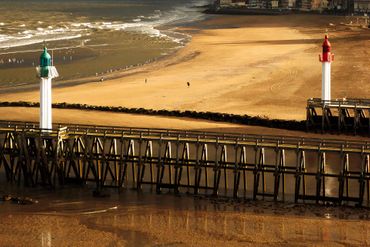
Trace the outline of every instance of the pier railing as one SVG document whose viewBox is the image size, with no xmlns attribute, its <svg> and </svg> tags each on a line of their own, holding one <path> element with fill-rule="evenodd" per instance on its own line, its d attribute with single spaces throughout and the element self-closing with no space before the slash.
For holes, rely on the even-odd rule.
<svg viewBox="0 0 370 247">
<path fill-rule="evenodd" d="M 38 130 L 35 123 L 0 122 L 0 169 L 4 169 L 7 181 L 29 185 L 40 184 L 53 187 L 63 186 L 71 181 L 81 183 L 94 182 L 98 190 L 107 187 L 125 188 L 132 187 L 140 189 L 144 186 L 155 186 L 157 192 L 170 189 L 175 193 L 190 192 L 194 194 L 217 195 L 251 199 L 270 198 L 277 201 L 292 200 L 298 202 L 305 201 L 343 203 L 369 205 L 370 157 L 370 142 L 360 141 L 329 140 L 280 136 L 270 136 L 174 130 L 77 125 L 56 125 L 53 131 Z"/>
</svg>

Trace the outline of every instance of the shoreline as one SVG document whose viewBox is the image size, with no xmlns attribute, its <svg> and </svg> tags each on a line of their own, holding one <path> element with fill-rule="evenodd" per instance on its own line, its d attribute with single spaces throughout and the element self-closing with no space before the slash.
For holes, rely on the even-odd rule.
<svg viewBox="0 0 370 247">
<path fill-rule="evenodd" d="M 191 40 L 191 34 L 182 31 L 177 26 L 171 25 L 162 25 L 155 28 L 162 33 L 158 36 L 154 36 L 138 31 L 115 31 L 113 41 L 109 44 L 102 43 L 101 33 L 95 34 L 94 39 L 88 39 L 88 44 L 77 44 L 79 39 L 51 41 L 49 50 L 54 52 L 54 58 L 56 64 L 61 70 L 60 77 L 53 81 L 53 86 L 57 88 L 88 83 L 99 82 L 102 77 L 105 80 L 111 80 L 121 78 L 141 71 L 143 67 L 160 62 L 174 56 L 177 52 L 185 47 Z M 36 90 L 39 86 L 37 81 L 29 78 L 25 80 L 20 80 L 17 76 L 16 72 L 32 74 L 34 65 L 30 66 L 22 65 L 26 59 L 28 63 L 33 60 L 32 64 L 38 64 L 37 58 L 41 50 L 37 48 L 37 44 L 27 45 L 20 48 L 29 47 L 29 49 L 14 51 L 0 53 L 0 61 L 2 61 L 4 77 L 7 81 L 0 85 L 0 94 L 13 93 Z M 127 39 L 119 42 L 127 41 L 129 47 L 124 47 L 118 42 L 119 38 Z M 88 66 L 88 73 L 85 68 L 81 73 L 70 68 L 80 68 Z M 138 55 L 132 57 L 129 48 L 134 50 Z M 68 46 L 60 46 L 63 41 L 71 44 Z M 109 65 L 101 64 L 97 63 L 104 61 L 109 63 Z M 108 47 L 103 49 L 98 49 L 98 47 Z M 110 50 L 116 50 L 115 54 Z M 95 70 L 94 66 L 100 68 Z M 9 77 L 14 74 L 14 78 Z"/>
<path fill-rule="evenodd" d="M 53 82 L 53 88 L 60 88 L 71 87 L 91 83 L 97 82 L 101 82 L 100 80 L 103 76 L 105 81 L 123 78 L 123 77 L 133 75 L 138 73 L 142 73 L 141 69 L 145 69 L 146 67 L 165 60 L 173 56 L 175 56 L 178 51 L 183 48 L 178 48 L 173 53 L 161 56 L 148 63 L 141 64 L 137 65 L 133 65 L 129 66 L 129 68 L 111 72 L 110 73 L 100 74 L 97 76 L 92 76 L 94 75 L 73 79 L 69 79 L 61 81 L 57 81 Z M 39 88 L 39 84 L 37 83 L 35 84 L 30 84 L 15 86 L 11 87 L 7 89 L 0 88 L 0 95 L 5 94 L 23 92 L 28 92 L 37 91 Z"/>
<path fill-rule="evenodd" d="M 181 33 L 184 37 L 185 43 L 177 43 L 180 45 L 174 48 L 173 48 L 171 52 L 157 57 L 152 58 L 148 60 L 143 63 L 136 64 L 132 64 L 123 68 L 119 69 L 115 69 L 111 72 L 102 72 L 97 75 L 93 75 L 72 79 L 61 80 L 57 80 L 53 82 L 53 88 L 63 88 L 98 82 L 101 82 L 101 78 L 104 78 L 104 81 L 108 81 L 122 78 L 140 73 L 144 73 L 149 70 L 153 69 L 153 67 L 165 67 L 168 61 L 171 64 L 181 63 L 184 60 L 180 59 L 176 59 L 176 55 L 190 43 L 192 38 L 191 33 L 182 27 L 172 26 L 168 26 L 169 29 L 164 31 L 174 32 L 175 29 L 177 33 Z M 30 92 L 35 91 L 39 89 L 39 83 L 26 83 L 22 84 L 9 87 L 9 86 L 0 87 L 0 95 L 5 94 L 9 94 L 21 92 Z M 51 50 L 75 49 L 81 46 L 76 46 L 60 49 L 53 49 Z M 196 25 L 200 21 L 196 21 L 190 24 Z M 15 52 L 15 54 L 22 53 L 20 52 Z M 209 17 L 205 19 L 209 19 L 213 17 Z M 37 52 L 35 49 L 33 53 Z M 161 28 L 158 29 L 163 31 Z M 166 26 L 165 24 L 162 28 Z"/>
<path fill-rule="evenodd" d="M 121 43 L 128 43 L 129 50 L 123 49 L 113 42 L 109 43 L 102 43 L 101 33 L 95 33 L 94 36 L 83 36 L 84 40 L 79 43 L 79 39 L 63 39 L 49 42 L 55 43 L 55 50 L 50 45 L 50 50 L 60 52 L 54 56 L 56 63 L 60 65 L 62 72 L 59 77 L 53 83 L 56 88 L 67 87 L 97 82 L 122 78 L 142 71 L 144 67 L 166 60 L 175 56 L 178 51 L 182 49 L 190 42 L 192 37 L 190 33 L 186 31 L 187 27 L 195 25 L 205 20 L 212 18 L 211 15 L 202 14 L 202 10 L 207 6 L 188 7 L 191 11 L 199 14 L 194 17 L 193 14 L 189 14 L 190 20 L 179 20 L 175 19 L 174 22 L 160 22 L 151 26 L 155 33 L 154 35 L 144 31 L 136 30 L 129 30 L 117 31 L 121 35 L 113 34 L 121 37 Z M 24 46 L 20 46 L 22 50 L 16 51 L 11 46 L 10 51 L 4 50 L 4 53 L 0 53 L 0 62 L 1 60 L 1 55 L 15 55 L 15 57 L 6 57 L 3 62 L 5 74 L 4 86 L 0 86 L 0 94 L 35 91 L 38 87 L 38 82 L 30 79 L 24 80 L 17 78 L 11 78 L 9 70 L 17 69 L 23 74 L 29 74 L 33 67 L 15 67 L 11 60 L 22 63 L 26 60 L 37 58 L 37 53 L 35 57 L 29 55 L 37 52 L 38 48 L 35 43 Z M 83 65 L 83 60 L 98 60 L 103 57 L 95 57 L 94 52 L 102 53 L 106 53 L 106 50 L 85 51 L 100 46 L 112 46 L 112 49 L 116 49 L 124 60 L 119 63 L 114 62 L 112 67 L 106 67 L 101 70 L 93 70 L 97 63 L 91 63 L 90 73 L 86 74 L 86 68 L 80 73 L 71 73 L 71 67 Z M 132 46 L 132 42 L 146 43 L 138 51 L 139 45 L 134 46 L 135 56 L 131 56 Z M 127 64 L 127 57 L 136 57 L 143 57 L 144 60 L 137 62 L 137 58 L 133 59 Z M 69 51 L 73 56 L 73 62 L 69 64 Z M 63 78 L 63 71 L 68 69 L 68 73 L 64 73 L 68 78 Z M 63 41 L 67 42 L 71 46 L 62 46 Z M 27 54 L 26 58 L 17 56 L 24 53 Z M 67 53 L 68 61 L 64 61 L 65 59 L 64 53 Z M 37 59 L 32 62 L 38 64 Z M 29 50 L 24 48 L 29 46 Z M 144 52 L 140 52 L 143 48 Z"/>
<path fill-rule="evenodd" d="M 100 82 L 100 78 L 104 77 L 104 80 L 112 80 L 121 78 L 135 74 L 140 72 L 148 66 L 150 66 L 156 63 L 161 62 L 175 56 L 178 51 L 184 48 L 189 41 L 187 41 L 184 45 L 178 48 L 174 49 L 171 53 L 164 55 L 159 56 L 149 60 L 143 63 L 129 65 L 127 68 L 117 69 L 111 72 L 104 72 L 97 75 L 86 76 L 78 78 L 73 79 L 59 80 L 53 82 L 53 87 L 58 88 L 74 86 L 80 85 L 88 83 Z M 2 94 L 22 92 L 29 91 L 36 91 L 39 87 L 39 83 L 27 83 L 19 85 L 12 86 L 0 87 L 0 95 Z M 69 49 L 75 49 L 80 47 L 76 46 Z"/>
</svg>

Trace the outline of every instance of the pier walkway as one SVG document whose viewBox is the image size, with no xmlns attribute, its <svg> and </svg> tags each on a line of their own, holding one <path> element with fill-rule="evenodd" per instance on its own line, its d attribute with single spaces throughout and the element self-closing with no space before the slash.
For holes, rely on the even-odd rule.
<svg viewBox="0 0 370 247">
<path fill-rule="evenodd" d="M 107 187 L 140 189 L 144 186 L 155 186 L 157 192 L 170 190 L 176 193 L 185 193 L 253 199 L 269 199 L 279 201 L 291 200 L 297 202 L 306 202 L 369 205 L 370 181 L 370 142 L 360 141 L 329 140 L 276 136 L 267 136 L 240 134 L 225 134 L 206 132 L 175 130 L 76 125 L 55 125 L 52 131 L 46 132 L 39 129 L 36 123 L 10 122 L 0 122 L 0 170 L 3 170 L 8 182 L 23 184 L 27 186 L 42 185 L 54 188 L 70 183 L 95 183 L 98 190 Z"/>
</svg>

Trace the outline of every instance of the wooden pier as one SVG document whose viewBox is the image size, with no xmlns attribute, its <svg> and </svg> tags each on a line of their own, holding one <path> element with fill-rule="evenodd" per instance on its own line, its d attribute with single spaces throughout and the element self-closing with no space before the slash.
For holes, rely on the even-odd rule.
<svg viewBox="0 0 370 247">
<path fill-rule="evenodd" d="M 323 132 L 329 131 L 336 132 L 347 132 L 357 134 L 370 134 L 370 99 L 340 99 L 328 101 L 324 101 L 319 98 L 315 98 L 307 100 L 307 130 L 320 130 Z"/>
<path fill-rule="evenodd" d="M 95 183 L 98 190 L 107 187 L 140 189 L 146 186 L 154 186 L 157 192 L 170 190 L 176 193 L 188 193 L 215 196 L 227 196 L 237 198 L 260 199 L 269 198 L 276 201 L 314 202 L 318 203 L 353 204 L 369 206 L 370 186 L 370 142 L 359 141 L 327 140 L 276 136 L 266 136 L 235 134 L 226 134 L 191 131 L 76 125 L 61 125 L 49 132 L 42 132 L 35 123 L 7 122 L 0 122 L 0 169 L 8 182 L 23 184 L 27 186 L 43 185 L 55 188 L 70 183 Z"/>
</svg>

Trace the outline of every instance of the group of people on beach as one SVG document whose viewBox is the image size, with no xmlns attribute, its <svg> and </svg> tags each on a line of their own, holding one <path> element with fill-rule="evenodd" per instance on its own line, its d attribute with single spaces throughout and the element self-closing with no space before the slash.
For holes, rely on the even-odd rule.
<svg viewBox="0 0 370 247">
<path fill-rule="evenodd" d="M 0 59 L 0 64 L 23 64 L 25 62 L 24 59 L 10 58 L 6 59 Z"/>
</svg>

